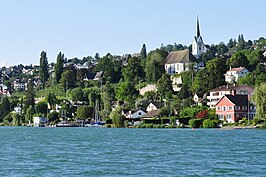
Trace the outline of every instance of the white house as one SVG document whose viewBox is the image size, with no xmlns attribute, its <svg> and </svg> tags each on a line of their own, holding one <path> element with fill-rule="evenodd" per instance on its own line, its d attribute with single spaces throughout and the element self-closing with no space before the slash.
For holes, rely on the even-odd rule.
<svg viewBox="0 0 266 177">
<path fill-rule="evenodd" d="M 155 110 L 159 110 L 160 108 L 160 103 L 158 102 L 152 102 L 147 106 L 146 111 L 147 112 L 149 112 Z"/>
<path fill-rule="evenodd" d="M 225 81 L 228 83 L 234 83 L 238 81 L 238 79 L 242 77 L 248 75 L 246 74 L 251 73 L 244 67 L 239 67 L 237 68 L 232 68 L 229 70 L 224 74 L 225 78 Z"/>
<path fill-rule="evenodd" d="M 133 119 L 141 118 L 144 114 L 146 114 L 143 110 L 139 109 L 135 109 L 137 110 L 131 110 L 126 113 L 126 118 Z"/>
<path fill-rule="evenodd" d="M 207 105 L 211 107 L 209 108 L 215 108 L 215 106 L 220 99 L 225 95 L 229 95 L 233 94 L 240 95 L 248 95 L 249 100 L 250 98 L 254 92 L 254 88 L 250 86 L 244 85 L 239 85 L 235 86 L 229 85 L 227 86 L 221 86 L 210 91 L 210 95 L 208 96 L 207 97 L 207 101 L 208 99 Z"/>
<path fill-rule="evenodd" d="M 17 106 L 15 107 L 14 108 L 14 112 L 17 113 L 21 113 L 22 111 L 21 106 Z"/>
<path fill-rule="evenodd" d="M 44 127 L 47 123 L 47 118 L 45 117 L 33 117 L 33 123 L 35 127 Z"/>
<path fill-rule="evenodd" d="M 182 81 L 180 73 L 181 73 L 188 70 L 191 64 L 192 66 L 192 67 L 197 69 L 197 64 L 195 68 L 195 65 L 196 59 L 189 50 L 183 50 L 179 51 L 173 51 L 169 53 L 165 61 L 165 69 L 168 74 L 171 75 L 171 78 L 173 86 L 174 91 L 179 91 L 180 89 L 179 84 L 182 84 Z"/>
</svg>

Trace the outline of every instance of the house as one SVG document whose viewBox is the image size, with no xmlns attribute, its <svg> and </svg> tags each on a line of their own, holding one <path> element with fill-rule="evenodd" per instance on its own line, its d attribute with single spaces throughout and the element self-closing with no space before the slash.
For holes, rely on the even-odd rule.
<svg viewBox="0 0 266 177">
<path fill-rule="evenodd" d="M 88 73 L 85 73 L 83 80 L 83 81 L 87 81 L 92 80 L 95 78 L 96 74 L 90 72 L 86 72 Z"/>
<path fill-rule="evenodd" d="M 135 125 L 133 126 L 140 124 L 141 122 L 141 117 L 146 114 L 143 110 L 139 109 L 133 109 L 135 110 L 130 110 L 124 114 L 125 118 L 125 120 L 128 120 L 128 124 L 131 125 Z"/>
<path fill-rule="evenodd" d="M 125 112 L 125 117 L 129 119 L 135 119 L 140 118 L 145 114 L 146 114 L 143 110 L 139 109 L 135 109 L 133 110 L 129 110 L 126 114 Z"/>
<path fill-rule="evenodd" d="M 160 111 L 160 109 L 155 109 L 157 110 L 152 110 L 148 112 L 141 117 L 141 119 L 151 119 L 155 118 L 159 115 Z"/>
<path fill-rule="evenodd" d="M 17 113 L 21 113 L 22 111 L 21 106 L 17 106 L 15 107 L 14 108 L 14 112 Z"/>
<path fill-rule="evenodd" d="M 36 116 L 38 117 L 33 117 L 33 125 L 36 127 L 42 127 L 46 126 L 47 122 L 47 118 L 46 117 Z"/>
<path fill-rule="evenodd" d="M 166 71 L 170 76 L 171 74 L 171 79 L 173 83 L 172 82 L 174 91 L 179 91 L 181 88 L 177 85 L 182 84 L 182 81 L 180 73 L 181 73 L 188 70 L 191 64 L 195 69 L 197 69 L 197 65 L 195 66 L 196 59 L 189 50 L 182 50 L 180 51 L 173 51 L 169 53 L 165 61 L 165 65 L 164 66 Z"/>
<path fill-rule="evenodd" d="M 147 92 L 153 91 L 156 92 L 157 91 L 157 87 L 156 84 L 149 84 L 144 87 L 140 89 L 139 90 L 140 95 L 142 95 L 142 96 Z"/>
<path fill-rule="evenodd" d="M 28 85 L 23 81 L 18 80 L 20 79 L 16 79 L 16 80 L 12 82 L 13 89 L 16 90 L 20 90 L 18 91 L 25 90 L 26 89 L 26 85 Z"/>
<path fill-rule="evenodd" d="M 3 84 L 0 84 L 0 95 L 9 96 L 10 96 L 10 94 L 9 90 L 7 86 Z"/>
<path fill-rule="evenodd" d="M 151 111 L 160 109 L 160 107 L 161 107 L 159 102 L 156 102 L 155 101 L 151 102 L 148 106 L 147 105 L 146 112 L 150 112 Z"/>
<path fill-rule="evenodd" d="M 238 85 L 236 86 L 232 85 L 228 85 L 226 86 L 221 86 L 210 91 L 209 90 L 210 94 L 211 95 L 207 96 L 207 105 L 211 107 L 209 108 L 215 108 L 215 106 L 220 99 L 225 95 L 229 95 L 233 93 L 231 92 L 235 92 L 236 94 L 237 95 L 248 95 L 249 100 L 250 98 L 254 92 L 254 87 L 249 86 L 245 85 Z"/>
<path fill-rule="evenodd" d="M 206 94 L 199 94 L 195 93 L 193 97 L 193 101 L 199 105 L 203 103 L 202 102 L 206 99 Z"/>
<path fill-rule="evenodd" d="M 244 67 L 239 67 L 237 68 L 232 68 L 229 70 L 224 74 L 225 78 L 225 81 L 228 83 L 234 83 L 238 81 L 238 79 L 242 77 L 248 75 L 246 74 L 251 73 Z"/>
<path fill-rule="evenodd" d="M 97 72 L 93 80 L 100 80 L 101 79 L 103 75 L 103 71 L 98 71 L 100 72 Z"/>
<path fill-rule="evenodd" d="M 225 121 L 229 123 L 233 123 L 237 122 L 243 118 L 253 119 L 253 118 L 255 115 L 255 106 L 249 102 L 248 97 L 248 95 L 236 95 L 232 94 L 234 95 L 225 95 L 219 100 L 215 106 L 216 110 L 216 115 L 218 116 L 219 120 Z"/>
</svg>

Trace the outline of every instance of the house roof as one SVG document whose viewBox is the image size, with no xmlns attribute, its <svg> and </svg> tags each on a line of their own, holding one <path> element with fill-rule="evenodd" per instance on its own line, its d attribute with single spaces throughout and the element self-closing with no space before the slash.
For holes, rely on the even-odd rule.
<svg viewBox="0 0 266 177">
<path fill-rule="evenodd" d="M 223 85 L 225 86 L 221 86 L 209 91 L 210 92 L 223 91 L 238 90 L 255 89 L 254 88 L 254 87 L 246 85 L 235 85 L 237 86 L 231 85 Z"/>
<path fill-rule="evenodd" d="M 155 108 L 160 108 L 161 106 L 160 107 L 160 102 L 154 101 L 153 101 L 149 104 L 153 104 L 153 105 L 157 107 Z"/>
<path fill-rule="evenodd" d="M 148 118 L 153 118 L 154 117 L 160 113 L 160 109 L 156 109 L 158 110 L 153 110 L 148 112 L 141 117 L 141 118 L 145 118 L 143 119 Z"/>
<path fill-rule="evenodd" d="M 131 110 L 131 114 L 133 114 L 139 111 L 141 111 L 146 112 L 140 109 L 130 109 L 132 110 L 128 109 L 124 109 L 124 112 L 127 116 Z"/>
<path fill-rule="evenodd" d="M 228 71 L 226 72 L 234 71 L 239 72 L 247 68 L 243 67 L 239 67 L 237 68 L 232 68 Z"/>
<path fill-rule="evenodd" d="M 190 51 L 186 49 L 186 50 L 177 51 L 173 51 L 169 53 L 165 61 L 165 64 L 182 63 L 185 63 L 196 62 L 196 58 L 192 55 Z"/>
<path fill-rule="evenodd" d="M 217 103 L 216 105 L 218 105 L 223 99 L 225 97 L 232 103 L 235 105 L 240 106 L 247 106 L 248 104 L 248 95 L 224 95 Z"/>
</svg>

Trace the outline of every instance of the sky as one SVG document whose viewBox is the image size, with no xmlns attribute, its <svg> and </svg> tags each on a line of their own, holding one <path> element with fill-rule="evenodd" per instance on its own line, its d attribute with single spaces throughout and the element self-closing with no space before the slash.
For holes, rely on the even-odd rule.
<svg viewBox="0 0 266 177">
<path fill-rule="evenodd" d="M 252 1 L 246 0 L 201 0 L 203 1 L 194 0 L 85 0 L 0 0 L 0 66 L 9 66 L 21 64 L 25 65 L 32 64 L 39 64 L 39 60 L 41 51 L 46 51 L 49 63 L 56 61 L 57 54 L 62 51 L 68 59 L 76 57 L 81 58 L 88 56 L 94 56 L 98 52 L 102 57 L 108 53 L 115 55 L 121 55 L 129 53 L 136 53 L 140 52 L 142 45 L 146 44 L 148 51 L 153 50 L 160 47 L 162 43 L 165 45 L 169 44 L 180 43 L 187 46 L 191 44 L 196 32 L 196 22 L 197 14 L 199 17 L 201 33 L 205 44 L 217 44 L 222 41 L 227 43 L 230 38 L 237 38 L 239 34 L 243 34 L 246 40 L 254 40 L 260 37 L 266 37 L 265 9 L 266 5 L 266 0 L 256 0 Z"/>
</svg>

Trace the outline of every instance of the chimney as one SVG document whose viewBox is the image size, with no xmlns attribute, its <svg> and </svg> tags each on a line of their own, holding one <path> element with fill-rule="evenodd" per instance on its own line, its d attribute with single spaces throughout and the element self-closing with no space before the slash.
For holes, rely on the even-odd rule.
<svg viewBox="0 0 266 177">
<path fill-rule="evenodd" d="M 235 96 L 236 94 L 236 90 L 231 90 L 231 95 Z"/>
</svg>

